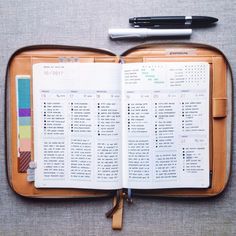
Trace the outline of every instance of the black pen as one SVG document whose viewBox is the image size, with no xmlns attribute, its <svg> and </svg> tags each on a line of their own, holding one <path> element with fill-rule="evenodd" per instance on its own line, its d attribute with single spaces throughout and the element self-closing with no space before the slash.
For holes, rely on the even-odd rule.
<svg viewBox="0 0 236 236">
<path fill-rule="evenodd" d="M 151 17 L 137 17 L 131 18 L 129 19 L 129 23 L 133 25 L 135 27 L 151 27 L 176 26 L 185 26 L 185 27 L 189 26 L 198 27 L 207 26 L 214 23 L 218 21 L 218 19 L 213 17 L 203 16 L 153 16 Z"/>
</svg>

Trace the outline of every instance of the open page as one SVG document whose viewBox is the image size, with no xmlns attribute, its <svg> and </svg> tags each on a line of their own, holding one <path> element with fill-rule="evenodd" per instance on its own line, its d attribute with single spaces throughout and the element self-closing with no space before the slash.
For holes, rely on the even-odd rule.
<svg viewBox="0 0 236 236">
<path fill-rule="evenodd" d="M 179 62 L 171 63 L 167 62 L 165 63 L 131 63 L 123 65 L 122 80 L 122 94 L 123 154 L 123 186 L 127 188 L 145 189 L 152 188 L 177 188 L 186 187 L 203 188 L 209 186 L 209 72 L 209 64 L 204 62 Z"/>
<path fill-rule="evenodd" d="M 121 69 L 119 64 L 103 63 L 80 64 L 78 63 L 49 63 L 47 64 L 35 64 L 33 67 L 33 107 L 34 129 L 34 157 L 37 164 L 35 182 L 35 187 L 66 188 L 117 189 L 122 187 L 121 174 L 121 144 L 120 85 L 120 73 Z"/>
</svg>

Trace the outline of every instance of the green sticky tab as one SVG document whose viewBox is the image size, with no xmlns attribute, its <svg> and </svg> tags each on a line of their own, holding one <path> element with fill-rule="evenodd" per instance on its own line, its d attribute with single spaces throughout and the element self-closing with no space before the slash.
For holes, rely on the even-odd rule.
<svg viewBox="0 0 236 236">
<path fill-rule="evenodd" d="M 27 138 L 31 138 L 31 126 L 19 126 L 19 133 L 20 139 Z"/>
</svg>

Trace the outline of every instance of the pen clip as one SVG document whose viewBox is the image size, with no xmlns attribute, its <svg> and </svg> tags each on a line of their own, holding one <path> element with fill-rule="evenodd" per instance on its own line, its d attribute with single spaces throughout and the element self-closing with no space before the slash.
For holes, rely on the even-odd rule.
<svg viewBox="0 0 236 236">
<path fill-rule="evenodd" d="M 155 24 L 133 24 L 133 27 L 136 28 L 155 28 L 153 29 L 157 28 L 161 28 L 161 25 Z"/>
</svg>

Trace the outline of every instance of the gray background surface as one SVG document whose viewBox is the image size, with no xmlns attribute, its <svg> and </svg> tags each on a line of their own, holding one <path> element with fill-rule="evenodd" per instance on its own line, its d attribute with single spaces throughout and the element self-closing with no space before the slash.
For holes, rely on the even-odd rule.
<svg viewBox="0 0 236 236">
<path fill-rule="evenodd" d="M 196 1 L 180 0 L 128 0 L 99 0 L 95 1 L 89 0 L 84 1 L 80 0 L 55 1 L 49 0 L 34 1 L 30 0 L 24 1 L 0 0 L 0 100 L 1 104 L 0 121 L 0 133 L 1 137 L 0 150 L 0 235 L 191 235 L 236 235 L 236 189 L 235 172 L 236 168 L 235 155 L 235 147 L 233 147 L 233 163 L 231 180 L 224 194 L 217 198 L 201 200 L 147 199 L 135 198 L 132 206 L 125 206 L 123 231 L 119 232 L 111 230 L 111 221 L 105 218 L 104 214 L 111 206 L 111 199 L 83 200 L 43 200 L 30 200 L 19 197 L 12 192 L 8 185 L 5 172 L 4 115 L 4 75 L 8 59 L 15 50 L 22 46 L 36 44 L 64 44 L 106 48 L 119 53 L 137 44 L 150 41 L 120 41 L 114 42 L 109 39 L 107 33 L 109 27 L 128 27 L 128 18 L 135 16 L 160 15 L 211 15 L 220 19 L 217 27 L 195 30 L 190 40 L 180 40 L 211 44 L 222 50 L 230 60 L 235 75 L 236 69 L 236 0 L 221 1 L 217 0 L 200 0 Z M 164 40 L 173 42 L 179 40 Z"/>
</svg>

